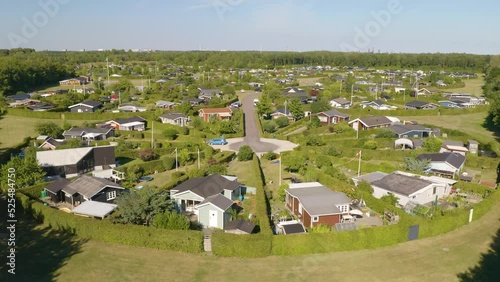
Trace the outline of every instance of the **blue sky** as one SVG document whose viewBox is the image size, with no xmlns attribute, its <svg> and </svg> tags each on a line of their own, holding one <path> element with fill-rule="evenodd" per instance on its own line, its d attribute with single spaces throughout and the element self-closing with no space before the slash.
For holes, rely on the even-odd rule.
<svg viewBox="0 0 500 282">
<path fill-rule="evenodd" d="M 129 0 L 113 1 L 91 0 L 28 0 L 2 2 L 0 12 L 0 48 L 27 47 L 39 50 L 78 50 L 115 49 L 204 50 L 278 50 L 301 51 L 319 50 L 342 51 L 366 51 L 370 49 L 382 52 L 436 52 L 447 53 L 451 52 L 485 54 L 500 54 L 500 21 L 496 14 L 500 9 L 500 2 L 480 0 L 472 1 L 457 0 L 453 1 L 411 0 L 359 0 L 355 1 L 317 0 L 163 0 Z M 49 9 L 42 7 L 42 3 L 49 3 Z"/>
</svg>

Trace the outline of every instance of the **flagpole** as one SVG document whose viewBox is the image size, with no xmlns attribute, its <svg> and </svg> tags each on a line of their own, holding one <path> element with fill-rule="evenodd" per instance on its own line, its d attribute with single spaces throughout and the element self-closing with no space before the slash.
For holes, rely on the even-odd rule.
<svg viewBox="0 0 500 282">
<path fill-rule="evenodd" d="M 279 168 L 279 186 L 281 186 L 282 182 L 282 156 L 280 153 Z"/>
<path fill-rule="evenodd" d="M 358 172 L 357 176 L 359 177 L 360 175 L 361 161 L 361 149 L 359 152 L 358 170 Z"/>
</svg>

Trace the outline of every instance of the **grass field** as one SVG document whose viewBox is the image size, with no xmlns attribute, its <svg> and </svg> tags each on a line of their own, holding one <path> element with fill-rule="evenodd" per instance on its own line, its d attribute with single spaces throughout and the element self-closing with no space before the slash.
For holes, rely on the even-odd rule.
<svg viewBox="0 0 500 282">
<path fill-rule="evenodd" d="M 250 187 L 256 187 L 258 184 L 259 179 L 257 175 L 253 174 L 253 168 L 252 161 L 247 161 L 241 162 L 237 160 L 235 160 L 230 163 L 229 162 L 228 173 L 230 175 L 234 175 L 238 177 L 238 182 Z"/>
<path fill-rule="evenodd" d="M 448 92 L 469 93 L 476 96 L 479 96 L 483 94 L 482 89 L 483 84 L 484 86 L 484 79 L 481 75 L 477 78 L 471 79 L 464 79 L 463 82 L 465 83 L 465 87 L 461 88 L 451 89 L 447 89 L 444 91 Z"/>
<path fill-rule="evenodd" d="M 18 260 L 18 271 L 25 269 L 24 265 L 37 266 L 34 270 L 19 272 L 17 277 L 21 281 L 130 281 L 236 281 L 438 281 L 456 281 L 458 274 L 477 264 L 482 252 L 486 252 L 494 234 L 500 227 L 500 202 L 490 212 L 480 219 L 457 230 L 438 237 L 409 242 L 386 248 L 305 256 L 271 257 L 257 259 L 223 258 L 205 254 L 197 255 L 123 246 L 91 241 L 75 243 L 76 238 L 65 238 L 64 244 L 68 244 L 70 251 L 66 252 L 60 241 L 48 238 L 48 232 L 43 237 L 39 232 L 35 233 L 43 244 L 36 244 L 39 249 L 33 250 L 37 255 L 30 256 L 31 260 Z M 47 265 L 49 260 L 39 251 L 57 250 L 58 257 L 53 259 L 53 266 Z M 40 270 L 43 266 L 47 271 Z"/>
</svg>

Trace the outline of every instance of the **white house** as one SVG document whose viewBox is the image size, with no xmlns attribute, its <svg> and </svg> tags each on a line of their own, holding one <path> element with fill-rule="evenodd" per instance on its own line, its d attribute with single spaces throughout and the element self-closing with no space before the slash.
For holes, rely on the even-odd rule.
<svg viewBox="0 0 500 282">
<path fill-rule="evenodd" d="M 421 154 L 416 159 L 422 160 L 426 159 L 431 161 L 430 162 L 428 171 L 433 173 L 446 176 L 453 177 L 459 174 L 459 172 L 463 169 L 464 165 L 466 159 L 464 155 L 457 153 L 452 153 L 449 152 L 445 153 Z"/>
<path fill-rule="evenodd" d="M 160 115 L 161 122 L 164 123 L 171 124 L 183 127 L 186 126 L 189 121 L 189 117 L 187 115 L 180 113 L 165 113 L 167 114 Z"/>
<path fill-rule="evenodd" d="M 337 98 L 330 101 L 330 106 L 333 108 L 340 108 L 347 109 L 351 107 L 351 102 L 344 98 Z"/>
</svg>

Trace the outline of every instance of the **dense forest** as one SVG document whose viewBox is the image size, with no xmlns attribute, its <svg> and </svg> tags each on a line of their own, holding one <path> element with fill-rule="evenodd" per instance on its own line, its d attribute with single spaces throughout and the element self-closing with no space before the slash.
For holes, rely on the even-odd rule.
<svg viewBox="0 0 500 282">
<path fill-rule="evenodd" d="M 485 96 L 489 99 L 491 104 L 490 109 L 490 118 L 494 125 L 500 128 L 500 67 L 495 67 L 490 69 L 487 75 L 485 80 L 485 84 L 483 88 Z"/>
<path fill-rule="evenodd" d="M 36 52 L 32 49 L 0 50 L 0 93 L 11 94 L 20 91 L 28 91 L 38 86 L 53 84 L 74 74 L 75 68 L 80 64 L 96 62 L 105 62 L 107 57 L 110 62 L 121 64 L 132 61 L 152 62 L 162 64 L 172 64 L 197 67 L 202 66 L 209 69 L 226 68 L 270 68 L 294 65 L 319 65 L 376 67 L 418 69 L 454 69 L 464 71 L 486 71 L 492 56 L 484 55 L 460 54 L 397 54 L 347 53 L 322 51 L 312 52 L 261 52 L 249 51 L 235 52 L 199 51 L 179 52 L 175 51 L 135 52 L 122 50 L 75 52 L 62 52 L 50 51 Z"/>
</svg>

